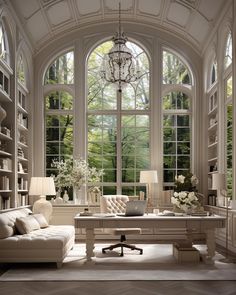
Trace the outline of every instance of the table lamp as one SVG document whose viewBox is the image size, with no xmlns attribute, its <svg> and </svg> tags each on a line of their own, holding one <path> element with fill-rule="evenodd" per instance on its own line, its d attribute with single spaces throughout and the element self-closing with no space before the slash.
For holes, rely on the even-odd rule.
<svg viewBox="0 0 236 295">
<path fill-rule="evenodd" d="M 158 179 L 157 172 L 156 170 L 148 170 L 146 171 L 140 171 L 140 183 L 146 183 L 146 192 L 147 206 L 152 206 L 152 198 L 150 194 L 150 188 L 152 183 L 158 183 Z"/>
<path fill-rule="evenodd" d="M 226 183 L 225 174 L 219 173 L 215 173 L 213 174 L 212 175 L 212 189 L 219 190 L 221 195 L 225 197 L 226 199 L 226 203 L 225 201 L 226 207 L 226 246 L 225 244 L 226 252 L 226 257 L 220 261 L 227 263 L 232 263 L 232 262 L 228 257 L 228 229 L 229 225 L 228 222 L 229 205 L 226 188 Z"/>
<path fill-rule="evenodd" d="M 49 222 L 52 212 L 52 204 L 48 201 L 46 199 L 46 195 L 56 195 L 54 180 L 52 177 L 32 177 L 31 180 L 30 184 L 29 195 L 36 196 L 40 196 L 39 200 L 35 201 L 33 205 L 33 212 L 35 213 L 39 213 L 43 214 L 48 222 Z"/>
</svg>

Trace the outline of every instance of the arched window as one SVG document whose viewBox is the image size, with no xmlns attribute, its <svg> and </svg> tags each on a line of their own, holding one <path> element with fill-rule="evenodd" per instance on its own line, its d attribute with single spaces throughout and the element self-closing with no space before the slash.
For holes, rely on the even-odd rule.
<svg viewBox="0 0 236 295">
<path fill-rule="evenodd" d="M 74 82 L 74 54 L 73 52 L 69 52 L 65 54 L 56 59 L 50 66 L 45 75 L 44 80 L 44 84 L 73 84 Z"/>
<path fill-rule="evenodd" d="M 212 64 L 211 71 L 210 79 L 210 83 L 211 85 L 215 83 L 217 80 L 217 63 L 215 60 Z"/>
<path fill-rule="evenodd" d="M 138 60 L 142 77 L 136 82 L 128 84 L 122 91 L 121 100 L 117 92 L 116 84 L 104 82 L 100 75 L 100 67 L 103 57 L 111 48 L 113 42 L 109 41 L 103 43 L 93 50 L 88 59 L 87 92 L 87 118 L 88 134 L 87 138 L 88 148 L 88 160 L 91 165 L 99 168 L 103 168 L 105 173 L 103 177 L 102 184 L 103 194 L 121 193 L 131 195 L 139 194 L 140 187 L 139 180 L 140 170 L 148 169 L 150 165 L 150 124 L 149 61 L 147 55 L 143 49 L 135 43 L 127 42 L 126 44 Z"/>
<path fill-rule="evenodd" d="M 189 71 L 187 67 L 180 58 L 176 55 L 168 51 L 163 51 L 163 84 L 187 84 L 192 85 L 191 76 Z"/>
<path fill-rule="evenodd" d="M 191 98 L 188 93 L 192 89 L 188 87 L 193 83 L 190 71 L 183 61 L 176 55 L 165 50 L 163 53 L 163 85 L 166 89 L 171 88 L 171 90 L 162 97 L 162 116 L 163 144 L 163 170 L 164 188 L 169 188 L 173 187 L 176 175 L 184 174 L 191 169 L 191 122 L 192 118 L 191 113 Z"/>
<path fill-rule="evenodd" d="M 232 37 L 231 33 L 229 33 L 227 39 L 226 43 L 225 52 L 224 63 L 226 69 L 230 64 L 231 66 L 232 60 Z"/>
<path fill-rule="evenodd" d="M 18 59 L 17 66 L 17 75 L 18 81 L 24 85 L 25 85 L 25 68 L 22 55 L 21 53 Z"/>
<path fill-rule="evenodd" d="M 73 52 L 69 52 L 54 60 L 46 72 L 44 78 L 44 82 L 47 86 L 44 98 L 45 102 L 45 140 L 46 150 L 45 154 L 46 168 L 46 176 L 56 175 L 57 173 L 56 169 L 52 167 L 52 160 L 62 160 L 73 155 L 73 124 L 74 126 L 73 117 L 73 102 L 74 100 L 72 94 L 68 92 L 68 88 L 74 80 L 74 56 Z M 73 193 L 72 188 L 69 191 L 70 199 L 73 199 Z"/>
<path fill-rule="evenodd" d="M 9 52 L 9 48 L 7 36 L 5 29 L 4 24 L 2 20 L 0 20 L 0 58 L 1 58 L 6 62 L 9 64 L 10 64 L 9 56 L 10 56 Z"/>
</svg>

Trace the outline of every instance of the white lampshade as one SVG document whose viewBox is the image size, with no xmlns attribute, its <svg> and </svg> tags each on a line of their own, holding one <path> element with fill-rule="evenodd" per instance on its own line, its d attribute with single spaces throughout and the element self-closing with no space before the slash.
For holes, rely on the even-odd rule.
<svg viewBox="0 0 236 295">
<path fill-rule="evenodd" d="M 35 202 L 34 203 L 33 208 L 33 212 L 35 213 L 39 213 L 43 214 L 48 222 L 49 222 L 52 214 L 53 209 L 52 208 L 52 204 L 48 201 L 46 199 L 46 195 L 56 195 L 54 180 L 52 177 L 32 177 L 31 180 L 29 192 L 29 195 L 38 196 L 40 196 L 40 199 Z"/>
<path fill-rule="evenodd" d="M 31 180 L 29 192 L 29 195 L 39 196 L 44 195 L 56 195 L 54 180 L 52 177 L 32 177 Z"/>
<path fill-rule="evenodd" d="M 212 189 L 216 189 L 225 190 L 226 188 L 225 174 L 219 173 L 216 173 L 212 174 Z"/>
<path fill-rule="evenodd" d="M 158 183 L 158 179 L 157 172 L 156 170 L 148 170 L 146 171 L 140 171 L 140 183 Z"/>
</svg>

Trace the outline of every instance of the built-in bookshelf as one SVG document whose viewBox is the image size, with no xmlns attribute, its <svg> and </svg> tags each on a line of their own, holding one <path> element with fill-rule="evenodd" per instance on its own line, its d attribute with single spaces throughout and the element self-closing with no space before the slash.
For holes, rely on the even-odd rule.
<svg viewBox="0 0 236 295">
<path fill-rule="evenodd" d="M 0 60 L 0 210 L 7 209 L 13 207 L 14 201 L 13 199 L 14 195 L 14 140 L 13 132 L 14 120 L 13 116 L 14 112 L 14 101 L 11 96 L 11 87 L 10 83 L 13 72 L 7 64 Z"/>
<path fill-rule="evenodd" d="M 28 92 L 26 88 L 23 84 L 18 81 L 17 106 L 17 124 L 18 128 L 17 133 L 17 173 L 18 177 L 17 188 L 17 206 L 23 206 L 28 204 L 28 182 L 29 178 L 28 171 L 29 173 L 28 160 L 28 103 L 27 98 Z"/>
<path fill-rule="evenodd" d="M 0 210 L 4 210 L 21 206 L 25 206 L 29 204 L 28 193 L 29 169 L 29 157 L 28 138 L 29 118 L 28 113 L 29 107 L 27 99 L 28 97 L 28 92 L 25 86 L 19 82 L 15 83 L 18 80 L 15 73 L 12 70 L 0 57 Z"/>
<path fill-rule="evenodd" d="M 210 92 L 208 98 L 208 112 L 207 116 L 208 128 L 208 148 L 207 146 L 208 152 L 208 188 L 209 194 L 208 192 L 209 197 L 207 201 L 211 203 L 211 205 L 215 204 L 215 198 L 211 191 L 212 183 L 212 174 L 217 173 L 218 169 L 218 124 L 218 100 L 217 89 L 215 86 Z"/>
</svg>

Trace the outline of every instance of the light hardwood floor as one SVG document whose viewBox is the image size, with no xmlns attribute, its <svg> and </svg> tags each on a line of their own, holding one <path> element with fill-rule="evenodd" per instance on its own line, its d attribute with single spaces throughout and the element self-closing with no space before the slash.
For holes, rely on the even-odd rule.
<svg viewBox="0 0 236 295">
<path fill-rule="evenodd" d="M 122 295 L 187 295 L 236 295 L 236 281 L 161 281 L 132 281 L 93 282 L 89 281 L 83 282 L 70 282 L 8 282 L 0 283 L 0 294 L 9 295 L 77 295 Z"/>
</svg>

